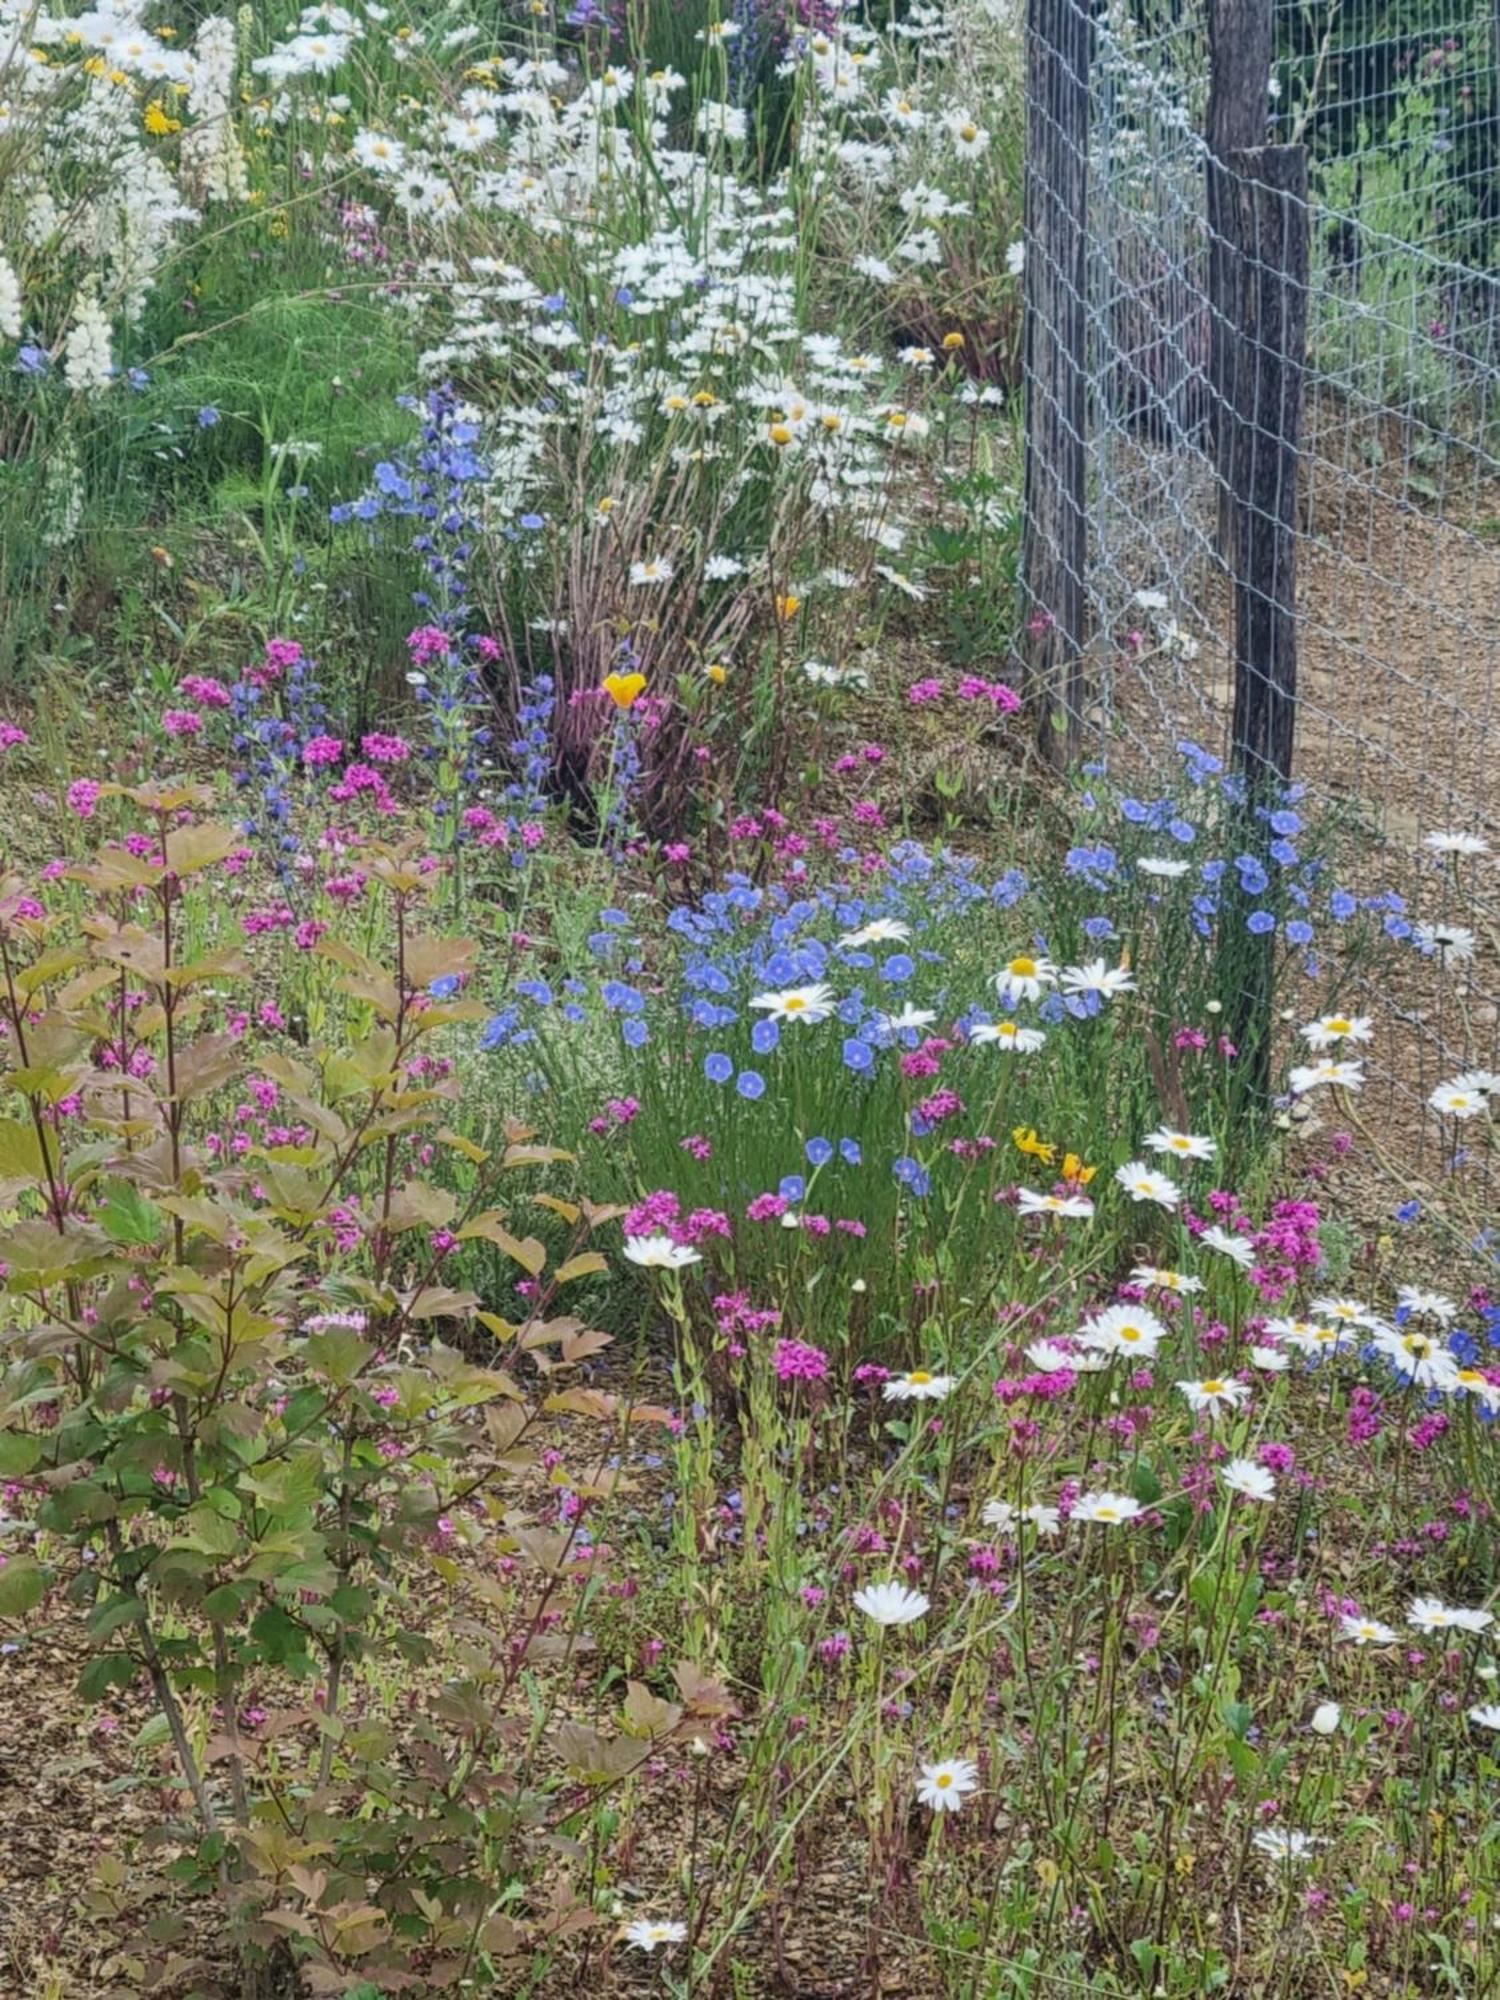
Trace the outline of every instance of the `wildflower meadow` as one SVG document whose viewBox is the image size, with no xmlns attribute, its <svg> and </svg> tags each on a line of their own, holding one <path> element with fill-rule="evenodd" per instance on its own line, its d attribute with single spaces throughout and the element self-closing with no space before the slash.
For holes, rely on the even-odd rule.
<svg viewBox="0 0 1500 2000">
<path fill-rule="evenodd" d="M 118 0 L 75 14 L 0 0 L 0 1780 L 0 1991 L 19 2000 L 481 1994 L 810 2000 L 1500 1994 L 1500 1293 L 1493 1234 L 1495 936 L 1469 900 L 1495 863 L 1481 831 L 1437 832 L 1394 873 L 1338 801 L 1246 777 L 1215 744 L 1102 742 L 1071 771 L 1038 756 L 1020 660 L 1024 24 L 1013 0 L 460 0 L 279 9 Z M 1110 642 L 1127 664 L 1183 653 L 1186 578 L 1156 576 Z M 1439 1009 L 1456 1055 L 1430 1093 L 1395 1092 Z"/>
</svg>

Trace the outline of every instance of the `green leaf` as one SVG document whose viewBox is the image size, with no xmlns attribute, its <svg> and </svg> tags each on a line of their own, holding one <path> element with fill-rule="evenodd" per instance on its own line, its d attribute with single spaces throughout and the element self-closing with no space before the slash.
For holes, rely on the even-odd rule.
<svg viewBox="0 0 1500 2000">
<path fill-rule="evenodd" d="M 166 1219 L 162 1210 L 132 1183 L 115 1179 L 106 1184 L 106 1191 L 98 1212 L 98 1220 L 106 1235 L 117 1244 L 134 1247 L 149 1247 L 159 1242 L 165 1233 Z"/>
<path fill-rule="evenodd" d="M 128 1654 L 120 1651 L 102 1654 L 88 1662 L 79 1677 L 78 1691 L 85 1700 L 100 1701 L 112 1688 L 128 1688 L 134 1681 L 139 1670 L 138 1663 Z"/>
<path fill-rule="evenodd" d="M 16 1619 L 24 1617 L 42 1601 L 47 1589 L 47 1575 L 33 1557 L 11 1557 L 0 1568 L 0 1618 Z"/>
<path fill-rule="evenodd" d="M 18 1478 L 26 1476 L 40 1460 L 42 1448 L 40 1438 L 26 1433 L 8 1431 L 0 1433 L 0 1478 Z"/>
<path fill-rule="evenodd" d="M 319 1331 L 308 1337 L 303 1350 L 305 1360 L 310 1368 L 336 1385 L 343 1386 L 353 1381 L 367 1363 L 374 1351 L 373 1346 L 362 1339 L 353 1329 L 330 1327 Z"/>
</svg>

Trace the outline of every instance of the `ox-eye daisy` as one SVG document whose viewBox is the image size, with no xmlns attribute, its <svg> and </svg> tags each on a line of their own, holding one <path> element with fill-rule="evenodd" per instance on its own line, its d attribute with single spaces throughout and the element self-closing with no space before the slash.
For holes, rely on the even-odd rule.
<svg viewBox="0 0 1500 2000">
<path fill-rule="evenodd" d="M 995 984 L 1001 999 L 1008 1002 L 1039 999 L 1044 988 L 1056 984 L 1056 968 L 1047 957 L 1022 953 L 1008 961 L 996 976 Z"/>
<path fill-rule="evenodd" d="M 835 996 L 829 985 L 819 983 L 811 985 L 766 992 L 753 997 L 749 1004 L 755 1009 L 765 1011 L 773 1020 L 816 1024 L 829 1018 L 835 1010 Z"/>
<path fill-rule="evenodd" d="M 920 1803 L 939 1813 L 960 1811 L 966 1795 L 978 1788 L 978 1767 L 971 1760 L 950 1759 L 921 1766 L 916 1786 L 917 1797 Z"/>
<path fill-rule="evenodd" d="M 1322 1051 L 1342 1041 L 1365 1043 L 1374 1039 L 1370 1017 L 1330 1014 L 1303 1026 L 1298 1032 L 1315 1050 Z"/>
<path fill-rule="evenodd" d="M 1181 1197 L 1180 1190 L 1168 1177 L 1150 1168 L 1144 1162 L 1136 1160 L 1117 1169 L 1114 1177 L 1117 1183 L 1125 1189 L 1133 1201 L 1154 1203 L 1166 1209 L 1174 1209 L 1179 1205 Z"/>
</svg>

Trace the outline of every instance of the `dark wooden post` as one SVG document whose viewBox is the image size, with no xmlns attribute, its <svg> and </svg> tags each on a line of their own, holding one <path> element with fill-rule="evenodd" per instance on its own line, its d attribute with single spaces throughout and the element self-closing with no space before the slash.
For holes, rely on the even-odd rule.
<svg viewBox="0 0 1500 2000">
<path fill-rule="evenodd" d="M 1027 0 L 1027 100 L 1025 175 L 1024 351 L 1026 398 L 1022 588 L 1024 683 L 1041 755 L 1058 768 L 1079 750 L 1084 700 L 1085 587 L 1087 554 L 1086 475 L 1087 392 L 1086 336 L 1087 165 L 1092 27 L 1087 0 Z"/>
<path fill-rule="evenodd" d="M 1218 548 L 1224 564 L 1233 564 L 1232 513 L 1228 473 L 1231 426 L 1227 418 L 1230 358 L 1240 325 L 1234 300 L 1235 248 L 1229 211 L 1235 197 L 1226 164 L 1233 153 L 1265 144 L 1269 122 L 1269 84 L 1274 51 L 1274 0 L 1208 0 L 1210 88 L 1206 120 L 1206 213 L 1209 237 L 1209 384 L 1219 496 Z"/>
<path fill-rule="evenodd" d="M 1292 145 L 1241 150 L 1229 155 L 1226 218 L 1233 255 L 1231 278 L 1237 323 L 1228 369 L 1227 452 L 1235 606 L 1235 679 L 1231 742 L 1232 765 L 1244 782 L 1242 841 L 1250 852 L 1266 856 L 1273 835 L 1264 814 L 1291 777 L 1296 703 L 1296 509 L 1308 307 L 1309 239 L 1306 149 Z M 1248 1083 L 1261 1099 L 1269 1091 L 1276 943 L 1274 932 L 1255 935 L 1250 922 L 1261 899 L 1241 891 L 1225 912 L 1233 933 L 1229 963 L 1244 973 L 1233 996 L 1235 1034 Z"/>
<path fill-rule="evenodd" d="M 1296 507 L 1308 305 L 1309 222 L 1306 149 L 1299 145 L 1243 150 L 1230 155 L 1236 342 L 1229 366 L 1229 487 L 1234 519 L 1235 685 L 1232 738 L 1234 763 L 1256 791 L 1290 779 L 1296 696 Z"/>
</svg>

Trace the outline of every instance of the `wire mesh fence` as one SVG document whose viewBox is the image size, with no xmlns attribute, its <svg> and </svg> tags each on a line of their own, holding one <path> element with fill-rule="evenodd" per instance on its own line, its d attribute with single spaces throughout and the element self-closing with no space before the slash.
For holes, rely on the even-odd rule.
<svg viewBox="0 0 1500 2000">
<path fill-rule="evenodd" d="M 1500 3 L 1481 0 L 1443 20 L 1413 0 L 1029 0 L 1028 309 L 1027 662 L 1043 747 L 1057 761 L 1102 754 L 1149 777 L 1188 739 L 1247 769 L 1264 753 L 1244 738 L 1268 703 L 1285 702 L 1290 738 L 1272 760 L 1356 825 L 1370 868 L 1406 902 L 1401 920 L 1438 928 L 1383 1000 L 1395 1019 L 1380 1074 L 1387 1110 L 1409 1111 L 1458 1064 L 1495 1061 L 1496 688 L 1500 659 Z M 1486 841 L 1490 855 L 1433 852 L 1437 832 Z"/>
</svg>

